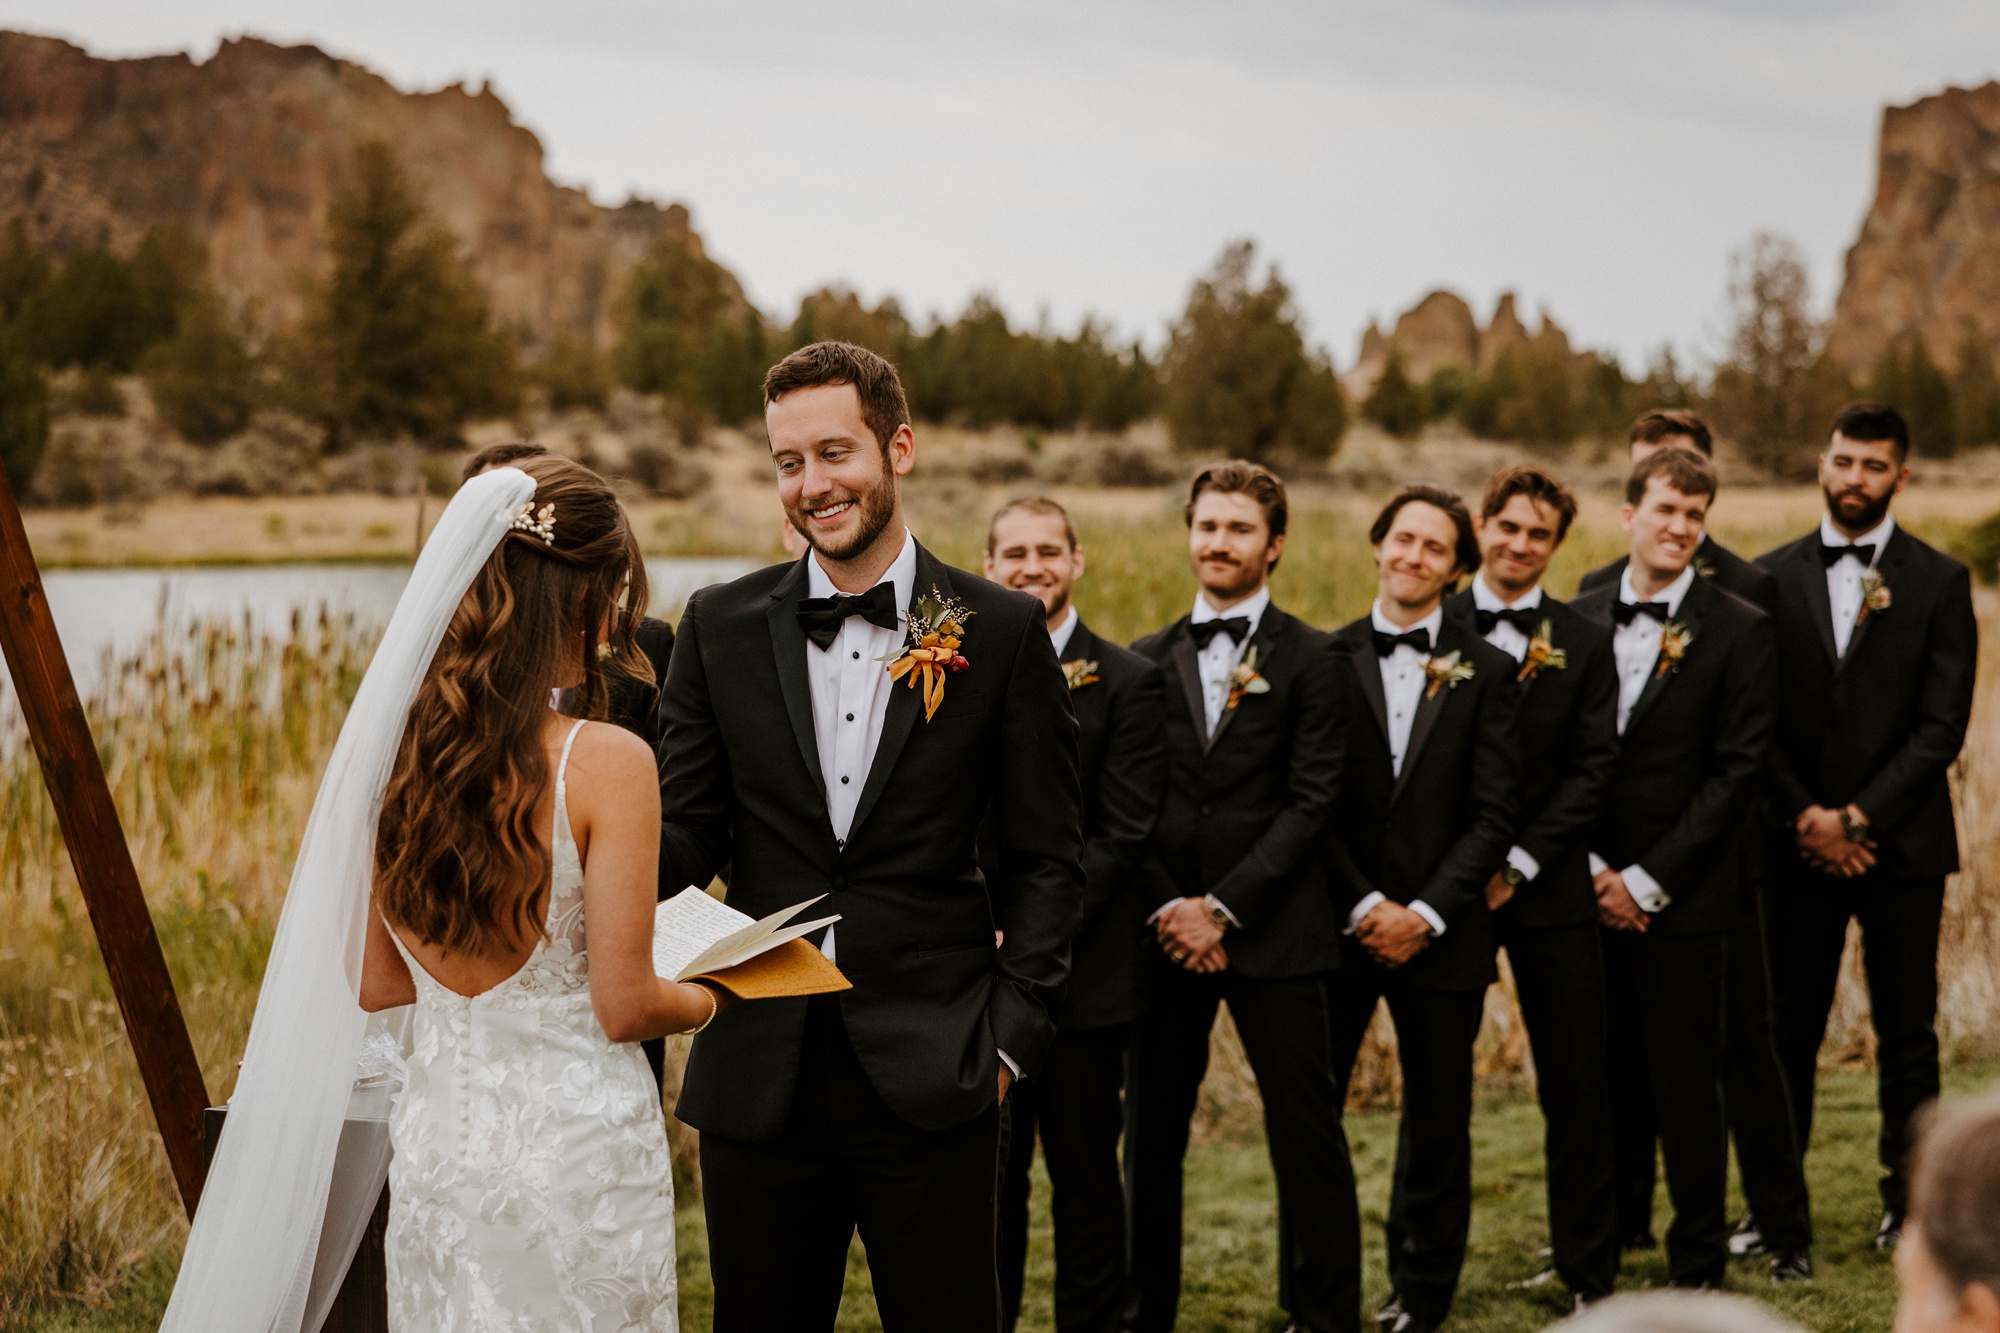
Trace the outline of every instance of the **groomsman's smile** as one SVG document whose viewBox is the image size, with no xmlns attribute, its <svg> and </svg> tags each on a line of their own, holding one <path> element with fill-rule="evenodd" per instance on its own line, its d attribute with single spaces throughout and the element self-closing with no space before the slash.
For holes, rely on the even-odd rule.
<svg viewBox="0 0 2000 1333">
<path fill-rule="evenodd" d="M 1653 577 L 1653 588 L 1664 587 L 1685 570 L 1699 548 L 1711 497 L 1704 495 L 1686 496 L 1662 475 L 1651 476 L 1639 501 L 1623 505 L 1621 520 L 1631 539 L 1631 554 L 1635 575 L 1643 572 Z"/>
</svg>

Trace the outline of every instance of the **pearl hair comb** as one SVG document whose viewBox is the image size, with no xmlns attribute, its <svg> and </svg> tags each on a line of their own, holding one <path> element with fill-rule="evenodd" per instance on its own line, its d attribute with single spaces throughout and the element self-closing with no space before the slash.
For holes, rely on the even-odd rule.
<svg viewBox="0 0 2000 1333">
<path fill-rule="evenodd" d="M 552 503 L 544 504 L 537 514 L 532 501 L 522 505 L 510 522 L 510 530 L 518 531 L 541 538 L 547 545 L 554 546 L 555 509 Z"/>
</svg>

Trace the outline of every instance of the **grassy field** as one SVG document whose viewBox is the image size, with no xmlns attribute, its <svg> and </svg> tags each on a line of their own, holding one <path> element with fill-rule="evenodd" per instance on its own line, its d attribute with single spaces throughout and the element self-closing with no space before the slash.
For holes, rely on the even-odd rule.
<svg viewBox="0 0 2000 1333">
<path fill-rule="evenodd" d="M 213 1098 L 228 1095 L 296 846 L 318 775 L 372 647 L 374 627 L 330 620 L 270 638 L 224 623 L 174 630 L 103 672 L 89 711 Z M 16 714 L 0 715 L 0 1125 L 0 1329 L 151 1329 L 170 1286 L 185 1229 L 52 815 Z M 1258 1328 L 1271 1319 L 1270 1192 L 1255 1128 L 1258 1106 L 1240 1053 L 1224 1024 L 1199 1117 L 1186 1328 Z M 1542 1226 L 1532 1082 L 1517 1014 L 1504 984 L 1491 992 L 1481 1045 L 1480 1202 L 1460 1326 L 1499 1329 L 1543 1324 L 1560 1312 L 1547 1293 L 1508 1292 L 1505 1284 L 1535 1271 Z M 2000 701 L 2000 599 L 1982 590 L 1979 611 L 1987 633 L 1975 730 L 1958 775 L 1963 839 L 1970 856 L 1947 901 L 1942 1028 L 1962 1084 L 2000 1059 L 2000 775 L 2000 732 L 1988 723 Z M 1886 1267 L 1858 1247 L 1871 1226 L 1872 1115 L 1863 1074 L 1871 1058 L 1864 994 L 1848 978 L 1824 1058 L 1832 1074 L 1818 1152 L 1823 1280 L 1804 1299 L 1816 1328 L 1885 1325 Z M 1072 493 L 1091 567 L 1078 600 L 1099 631 L 1127 638 L 1183 614 L 1193 594 L 1177 510 L 1163 491 Z M 1373 498 L 1326 489 L 1301 494 L 1275 596 L 1317 625 L 1334 625 L 1365 610 L 1373 584 L 1363 533 Z M 1364 1053 L 1350 1125 L 1370 1207 L 1380 1218 L 1396 1091 L 1392 1039 L 1384 1028 Z M 911 497 L 918 535 L 948 558 L 975 566 L 986 511 L 1005 491 L 949 483 L 920 488 Z M 1719 536 L 1743 551 L 1761 550 L 1808 527 L 1818 510 L 1811 490 L 1729 493 L 1717 513 Z M 1594 495 L 1551 580 L 1558 592 L 1621 546 L 1606 501 Z M 1995 497 L 1918 492 L 1903 511 L 1916 528 L 1942 539 Z M 699 1210 L 683 1217 L 689 1329 L 704 1327 Z M 679 1183 L 689 1204 L 699 1196 L 688 1134 L 675 1131 Z M 1046 1318 L 1046 1238 L 1034 1260 L 1036 1318 Z M 660 511 L 682 526 L 712 521 L 688 510 Z M 1658 1264 L 1633 1266 L 1633 1280 L 1658 1275 Z"/>
</svg>

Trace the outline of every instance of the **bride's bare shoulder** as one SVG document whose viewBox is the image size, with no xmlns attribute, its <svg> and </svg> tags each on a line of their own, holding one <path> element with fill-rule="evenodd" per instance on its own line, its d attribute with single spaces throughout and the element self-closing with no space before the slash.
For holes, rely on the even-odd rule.
<svg viewBox="0 0 2000 1333">
<path fill-rule="evenodd" d="M 657 798 L 657 764 L 653 751 L 641 737 L 615 724 L 590 721 L 581 726 L 572 745 L 567 773 L 567 785 L 580 795 L 603 794 L 622 791 L 634 786 L 651 790 Z"/>
</svg>

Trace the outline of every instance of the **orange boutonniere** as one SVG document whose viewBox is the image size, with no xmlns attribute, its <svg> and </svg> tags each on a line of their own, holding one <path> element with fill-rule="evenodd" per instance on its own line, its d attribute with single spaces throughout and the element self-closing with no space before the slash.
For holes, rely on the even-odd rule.
<svg viewBox="0 0 2000 1333">
<path fill-rule="evenodd" d="M 1558 670 L 1566 669 L 1567 662 L 1565 650 L 1555 647 L 1552 641 L 1552 620 L 1545 618 L 1539 625 L 1537 633 L 1531 637 L 1524 655 L 1522 667 L 1517 677 L 1518 682 L 1532 681 L 1543 669 Z"/>
<path fill-rule="evenodd" d="M 1245 695 L 1256 695 L 1269 692 L 1271 686 L 1256 670 L 1258 646 L 1252 643 L 1245 651 L 1239 663 L 1228 677 L 1229 691 L 1224 707 L 1225 712 L 1233 710 Z"/>
<path fill-rule="evenodd" d="M 1662 627 L 1658 662 L 1655 674 L 1657 679 L 1677 670 L 1694 637 L 1693 630 L 1681 622 L 1670 622 Z"/>
<path fill-rule="evenodd" d="M 1069 689 L 1073 691 L 1098 682 L 1100 678 L 1096 673 L 1099 666 L 1099 662 L 1080 659 L 1076 659 L 1060 663 Z"/>
<path fill-rule="evenodd" d="M 927 723 L 943 703 L 945 676 L 969 670 L 970 662 L 959 652 L 965 632 L 963 625 L 973 614 L 955 599 L 945 598 L 934 587 L 929 595 L 918 597 L 906 618 L 909 643 L 903 653 L 890 662 L 887 669 L 892 682 L 906 680 L 913 690 L 922 682 Z"/>
<path fill-rule="evenodd" d="M 1448 654 L 1429 657 L 1425 660 L 1423 668 L 1425 678 L 1428 682 L 1425 692 L 1425 699 L 1433 697 L 1442 689 L 1452 689 L 1462 682 L 1473 679 L 1476 673 L 1474 665 L 1468 661 L 1463 661 L 1461 652 L 1455 650 Z"/>
<path fill-rule="evenodd" d="M 1870 615 L 1886 612 L 1892 605 L 1891 591 L 1883 577 L 1877 570 L 1870 568 L 1863 576 L 1861 585 L 1862 601 L 1854 623 L 1858 628 Z"/>
</svg>

